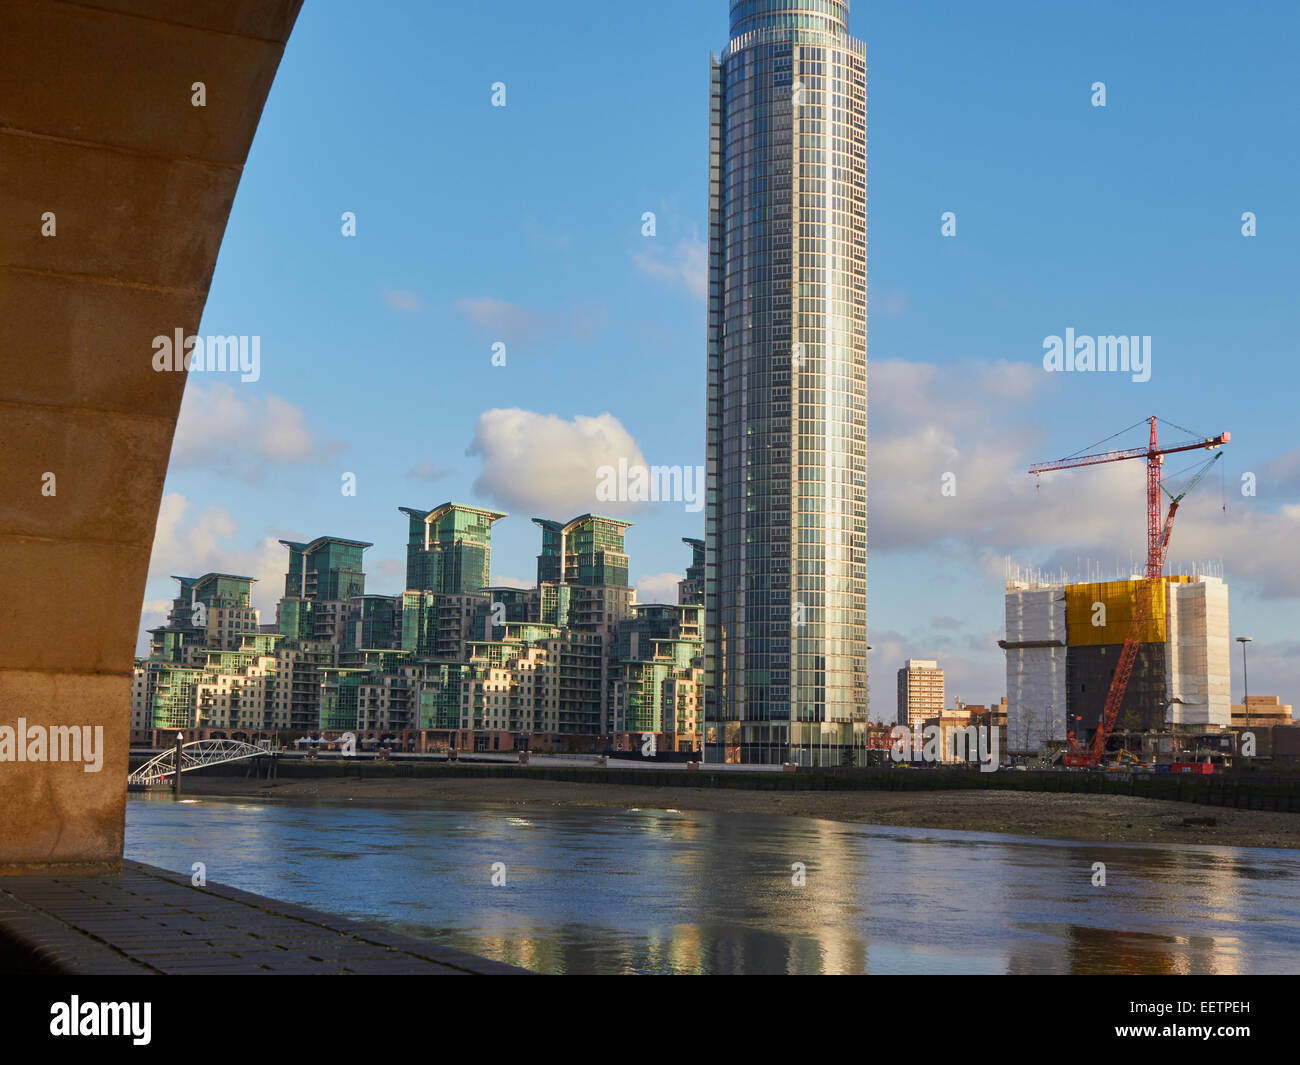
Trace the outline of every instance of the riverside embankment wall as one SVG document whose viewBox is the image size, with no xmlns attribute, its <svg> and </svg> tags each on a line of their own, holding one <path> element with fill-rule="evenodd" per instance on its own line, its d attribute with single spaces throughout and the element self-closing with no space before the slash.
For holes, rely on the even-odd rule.
<svg viewBox="0 0 1300 1065">
<path fill-rule="evenodd" d="M 547 780 L 594 784 L 689 788 L 722 788 L 767 791 L 846 791 L 859 790 L 926 791 L 988 789 L 1024 791 L 1131 795 L 1140 797 L 1237 808 L 1300 813 L 1300 775 L 1242 773 L 1196 776 L 1179 774 L 998 771 L 994 773 L 955 770 L 834 769 L 787 772 L 758 772 L 676 769 L 520 766 L 505 764 L 435 764 L 400 761 L 317 761 L 278 759 L 273 774 L 282 779 L 329 779 L 348 778 L 384 780 L 479 777 Z M 251 773 L 246 763 L 231 763 L 198 771 L 206 776 L 243 777 Z"/>
</svg>

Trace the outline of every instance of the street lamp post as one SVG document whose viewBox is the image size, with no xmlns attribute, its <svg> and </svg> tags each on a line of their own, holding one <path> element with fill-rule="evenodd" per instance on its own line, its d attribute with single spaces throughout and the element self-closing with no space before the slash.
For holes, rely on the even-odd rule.
<svg viewBox="0 0 1300 1065">
<path fill-rule="evenodd" d="M 181 773 L 182 751 L 184 740 L 184 734 L 179 731 L 175 734 L 174 745 L 174 763 L 173 794 L 175 798 L 179 798 L 181 794 Z"/>
<path fill-rule="evenodd" d="M 1246 653 L 1246 644 L 1253 641 L 1251 637 L 1236 637 L 1237 641 L 1242 645 L 1243 663 L 1243 683 L 1244 689 L 1243 700 L 1246 722 L 1245 721 L 1246 731 L 1250 730 L 1250 715 L 1248 697 L 1248 683 Z"/>
</svg>

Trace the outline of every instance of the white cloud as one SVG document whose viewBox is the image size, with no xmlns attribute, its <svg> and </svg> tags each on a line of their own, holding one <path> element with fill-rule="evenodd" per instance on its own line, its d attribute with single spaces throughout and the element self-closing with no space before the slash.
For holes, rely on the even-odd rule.
<svg viewBox="0 0 1300 1065">
<path fill-rule="evenodd" d="M 425 460 L 413 466 L 407 471 L 407 477 L 437 481 L 443 479 L 452 472 L 452 466 L 448 464 L 436 464 Z"/>
<path fill-rule="evenodd" d="M 156 599 L 145 601 L 142 605 L 140 628 L 137 644 L 137 653 L 143 655 L 147 654 L 149 641 L 147 630 L 165 625 L 172 606 L 172 600 Z"/>
<path fill-rule="evenodd" d="M 225 508 L 211 504 L 199 512 L 181 493 L 169 492 L 164 495 L 160 509 L 150 561 L 147 588 L 157 596 L 174 596 L 177 588 L 172 576 L 200 576 L 208 572 L 223 572 L 257 579 L 252 589 L 253 605 L 261 610 L 263 624 L 275 620 L 275 606 L 282 594 L 287 563 L 287 551 L 273 536 L 238 544 L 236 523 Z M 163 621 L 171 603 L 170 599 L 158 598 L 145 602 L 141 629 L 155 626 Z M 147 647 L 147 638 L 142 638 L 142 644 Z"/>
<path fill-rule="evenodd" d="M 1069 486 L 1070 514 L 1063 512 L 1060 486 L 1047 482 L 1041 491 L 1024 471 L 1041 449 L 1039 430 L 1017 417 L 1011 399 L 1030 400 L 1038 387 L 1031 368 L 1005 363 L 941 366 L 880 359 L 871 365 L 869 422 L 870 548 L 873 552 L 931 547 L 950 540 L 984 550 L 1010 551 L 1031 544 L 1073 542 L 1114 533 L 1115 507 L 1135 478 L 1140 492 L 1142 471 L 1113 466 L 1095 468 Z M 951 475 L 949 495 L 944 492 L 946 475 Z"/>
<path fill-rule="evenodd" d="M 302 409 L 274 395 L 227 384 L 197 386 L 192 383 L 187 386 L 172 448 L 171 469 L 203 469 L 235 474 L 250 482 L 261 481 L 268 464 L 298 464 L 322 462 L 339 451 L 343 444 L 327 440 L 310 425 Z"/>
<path fill-rule="evenodd" d="M 386 290 L 383 294 L 383 301 L 388 308 L 405 313 L 417 313 L 426 309 L 426 305 L 423 299 L 417 294 L 408 290 Z"/>
<path fill-rule="evenodd" d="M 877 288 L 869 294 L 870 308 L 870 313 L 882 313 L 887 317 L 901 317 L 907 314 L 909 307 L 909 296 L 906 290 L 898 288 Z"/>
<path fill-rule="evenodd" d="M 367 560 L 366 564 L 368 591 L 370 574 L 372 570 L 377 576 L 381 585 L 387 588 L 399 587 L 404 583 L 406 574 L 406 562 L 395 558 L 382 558 L 376 561 Z M 377 594 L 397 594 L 382 591 Z"/>
<path fill-rule="evenodd" d="M 463 298 L 456 301 L 456 307 L 472 323 L 489 331 L 508 342 L 515 342 L 534 336 L 546 326 L 546 318 L 519 306 L 496 298 L 481 297 L 477 298 Z"/>
<path fill-rule="evenodd" d="M 1261 465 L 1256 482 L 1256 490 L 1260 498 L 1277 498 L 1281 496 L 1293 498 L 1300 493 L 1300 447 L 1291 450 Z M 1240 480 L 1236 489 L 1240 493 Z"/>
<path fill-rule="evenodd" d="M 590 340 L 605 328 L 605 314 L 602 308 L 575 304 L 563 314 L 535 312 L 524 307 L 491 297 L 457 299 L 455 306 L 462 315 L 494 342 L 503 341 L 507 346 L 507 360 L 512 345 L 531 346 L 557 336 L 579 341 Z"/>
<path fill-rule="evenodd" d="M 513 408 L 488 410 L 479 416 L 472 443 L 465 454 L 480 457 L 481 467 L 473 491 L 508 508 L 532 511 L 531 516 L 565 518 L 588 511 L 609 512 L 618 505 L 596 500 L 597 472 L 601 466 L 616 466 L 621 457 L 631 465 L 645 465 L 645 460 L 634 438 L 609 412 L 593 417 L 578 415 L 572 420 Z"/>
<path fill-rule="evenodd" d="M 1247 663 L 1252 697 L 1260 695 L 1278 695 L 1283 704 L 1293 705 L 1293 718 L 1296 706 L 1300 701 L 1300 688 L 1296 688 L 1300 675 L 1300 641 L 1291 640 L 1275 642 L 1255 642 L 1250 644 Z M 1243 689 L 1240 671 L 1241 661 L 1239 649 L 1234 644 L 1232 700 L 1234 704 L 1241 704 Z M 1297 724 L 1300 718 L 1295 718 Z"/>
<path fill-rule="evenodd" d="M 874 557 L 896 550 L 938 549 L 958 551 L 991 577 L 1001 577 L 1005 557 L 1083 578 L 1078 566 L 1091 560 L 1115 571 L 1140 570 L 1145 556 L 1145 465 L 1137 460 L 1030 476 L 1025 472 L 1031 463 L 1056 457 L 1046 453 L 1043 435 L 1034 422 L 1044 392 L 1055 386 L 1037 366 L 1004 362 L 946 366 L 877 359 L 870 367 L 869 550 Z M 1226 580 L 1254 584 L 1265 598 L 1300 596 L 1300 570 L 1291 563 L 1300 533 L 1300 506 L 1270 510 L 1267 501 L 1231 496 L 1224 511 L 1211 476 L 1181 506 L 1171 540 L 1169 563 L 1222 561 Z M 1264 466 L 1284 482 L 1294 459 L 1289 454 Z M 944 474 L 954 474 L 955 494 L 943 494 Z"/>
<path fill-rule="evenodd" d="M 708 282 L 708 254 L 705 242 L 696 238 L 681 241 L 669 250 L 664 250 L 663 245 L 646 238 L 647 246 L 633 253 L 633 258 L 638 267 L 648 275 L 685 289 L 698 299 L 706 299 Z"/>
<path fill-rule="evenodd" d="M 678 583 L 684 578 L 684 574 L 666 572 L 642 577 L 636 581 L 637 600 L 638 604 L 654 604 L 658 603 L 675 604 L 678 599 Z"/>
<path fill-rule="evenodd" d="M 1170 560 L 1223 560 L 1224 578 L 1231 582 L 1252 584 L 1263 599 L 1300 598 L 1300 569 L 1295 565 L 1296 545 L 1300 540 L 1300 507 L 1286 506 L 1273 513 L 1254 501 L 1228 501 L 1226 513 L 1210 489 L 1198 500 L 1190 495 L 1179 513 L 1171 539 Z"/>
<path fill-rule="evenodd" d="M 490 578 L 492 587 L 505 587 L 527 589 L 534 587 L 534 581 L 519 578 L 507 575 L 498 575 Z"/>
<path fill-rule="evenodd" d="M 995 705 L 1005 692 L 1005 659 L 997 644 L 1003 632 L 985 632 L 955 639 L 950 626 L 934 624 L 952 619 L 935 618 L 929 627 L 919 627 L 909 632 L 887 631 L 871 632 L 869 638 L 870 720 L 890 723 L 897 720 L 897 672 L 908 659 L 935 660 L 945 673 L 945 707 L 954 708 L 959 697 L 965 704 Z"/>
</svg>

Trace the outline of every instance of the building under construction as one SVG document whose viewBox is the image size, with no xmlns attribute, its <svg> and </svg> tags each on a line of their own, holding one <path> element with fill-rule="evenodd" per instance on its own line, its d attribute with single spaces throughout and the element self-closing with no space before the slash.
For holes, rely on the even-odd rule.
<svg viewBox="0 0 1300 1065">
<path fill-rule="evenodd" d="M 1011 753 L 1036 754 L 1046 745 L 1064 742 L 1070 732 L 1084 745 L 1098 727 L 1125 640 L 1129 633 L 1144 581 L 1137 579 L 1069 585 L 1010 579 L 1006 586 L 1006 635 L 1005 640 L 1008 708 L 1007 741 Z M 1225 728 L 1231 724 L 1228 588 L 1224 580 L 1209 576 L 1170 576 L 1160 578 L 1163 593 L 1153 596 L 1149 615 L 1140 627 L 1137 658 L 1114 726 L 1120 731 Z"/>
</svg>

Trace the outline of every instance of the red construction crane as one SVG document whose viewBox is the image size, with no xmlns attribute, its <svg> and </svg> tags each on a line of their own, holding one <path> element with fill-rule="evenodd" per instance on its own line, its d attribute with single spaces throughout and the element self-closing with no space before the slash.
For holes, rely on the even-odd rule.
<svg viewBox="0 0 1300 1065">
<path fill-rule="evenodd" d="M 1157 417 L 1149 418 L 1149 445 L 1145 447 L 1076 456 L 1031 466 L 1030 474 L 1144 457 L 1147 462 L 1147 555 L 1146 568 L 1137 603 L 1099 723 L 1086 750 L 1079 745 L 1072 730 L 1068 734 L 1070 748 L 1064 759 L 1066 766 L 1093 767 L 1100 762 L 1107 740 L 1115 725 L 1135 662 L 1142 632 L 1151 612 L 1154 596 L 1161 580 L 1172 527 L 1180 502 L 1221 454 L 1214 456 L 1177 498 L 1172 496 L 1167 518 L 1161 523 L 1161 470 L 1165 455 L 1184 451 L 1217 449 L 1230 442 L 1230 433 L 1225 431 L 1216 437 L 1165 448 L 1158 446 Z"/>
</svg>

